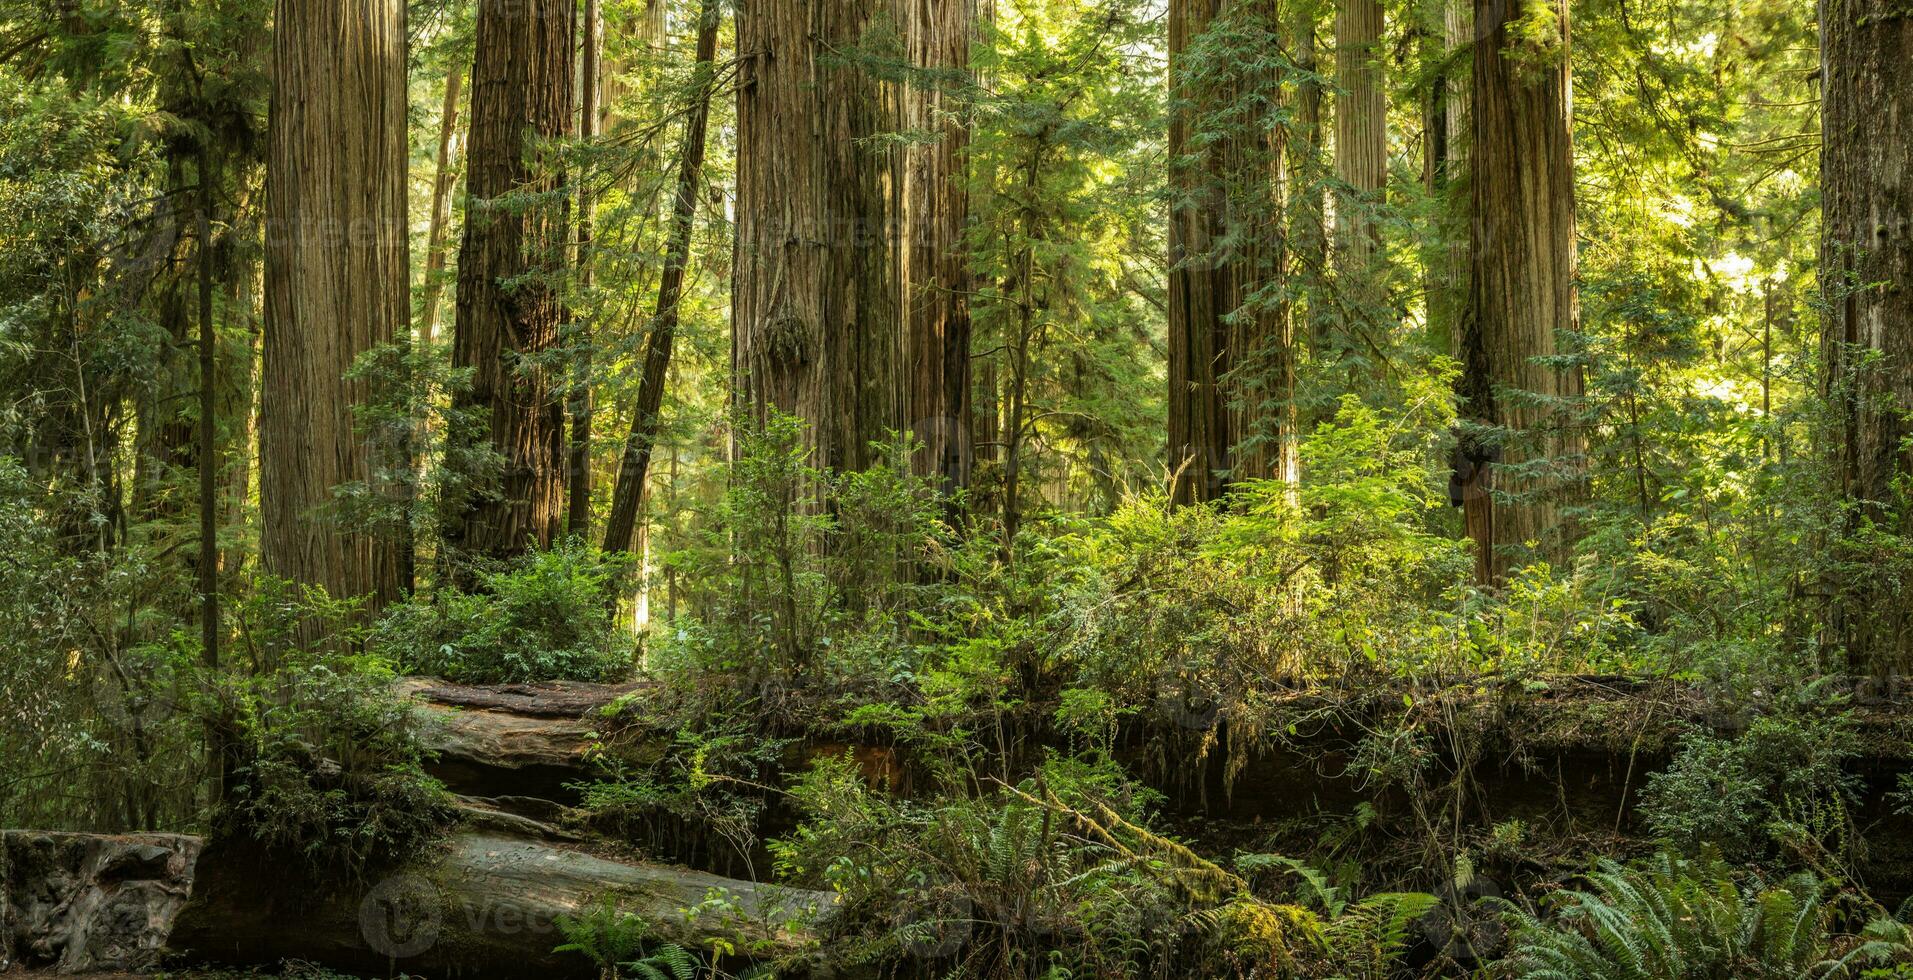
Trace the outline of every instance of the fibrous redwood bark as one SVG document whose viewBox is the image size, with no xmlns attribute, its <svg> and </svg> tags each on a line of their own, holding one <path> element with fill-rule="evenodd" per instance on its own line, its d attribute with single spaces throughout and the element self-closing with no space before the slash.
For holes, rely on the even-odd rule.
<svg viewBox="0 0 1913 980">
<path fill-rule="evenodd" d="M 934 142 L 908 144 L 900 153 L 899 268 L 904 314 L 902 348 L 907 422 L 920 445 L 912 464 L 917 474 L 936 477 L 946 493 L 968 487 L 975 460 L 971 412 L 971 324 L 968 301 L 971 284 L 968 263 L 961 241 L 968 214 L 965 161 L 968 127 L 955 115 L 955 86 L 966 78 L 977 15 L 975 0 L 900 0 L 898 14 L 908 63 L 923 74 L 900 93 L 901 128 L 907 132 L 935 134 Z"/>
<path fill-rule="evenodd" d="M 1175 0 L 1169 7 L 1170 80 L 1177 107 L 1170 124 L 1171 181 L 1168 375 L 1169 465 L 1174 478 L 1171 498 L 1183 504 L 1219 498 L 1238 477 L 1295 479 L 1292 326 L 1286 303 L 1275 298 L 1275 282 L 1288 261 L 1283 202 L 1274 179 L 1281 169 L 1287 135 L 1265 115 L 1278 97 L 1278 80 L 1257 52 L 1279 46 L 1276 4 L 1267 1 L 1226 5 L 1218 0 Z"/>
<path fill-rule="evenodd" d="M 567 531 L 581 537 L 589 534 L 592 490 L 591 443 L 593 426 L 592 339 L 588 324 L 578 323 L 573 328 L 578 331 L 572 391 L 568 401 L 570 432 L 568 451 L 569 483 L 567 510 Z M 583 7 L 580 79 L 579 133 L 586 143 L 601 135 L 602 55 L 604 25 L 600 0 L 585 0 Z M 595 199 L 593 181 L 588 173 L 579 183 L 577 194 L 578 220 L 576 261 L 578 289 L 588 296 L 593 284 L 592 246 Z"/>
<path fill-rule="evenodd" d="M 1913 73 L 1913 11 L 1893 0 L 1822 0 L 1820 7 L 1822 58 L 1822 169 L 1823 231 L 1821 273 L 1825 306 L 1824 341 L 1827 392 L 1840 426 L 1833 457 L 1842 493 L 1852 505 L 1843 530 L 1850 533 L 1869 523 L 1890 533 L 1913 534 L 1913 512 L 1895 484 L 1913 477 L 1913 454 L 1906 441 L 1913 432 Z M 1900 589 L 1863 549 L 1841 549 L 1828 622 L 1833 643 L 1844 646 L 1854 667 L 1884 673 L 1913 667 L 1913 612 Z"/>
<path fill-rule="evenodd" d="M 840 470 L 865 468 L 875 460 L 869 444 L 903 425 L 899 370 L 900 319 L 893 223 L 892 152 L 866 141 L 895 130 L 892 93 L 854 60 L 867 28 L 885 11 L 867 0 L 745 0 L 737 5 L 736 22 L 741 65 L 738 85 L 737 216 L 733 293 L 733 370 L 736 400 L 749 424 L 759 424 L 775 409 L 808 422 L 812 463 Z"/>
<path fill-rule="evenodd" d="M 340 527 L 328 514 L 337 486 L 358 481 L 376 490 L 406 484 L 403 434 L 375 431 L 365 438 L 355 431 L 353 407 L 369 397 L 368 384 L 343 377 L 363 352 L 395 339 L 408 329 L 406 42 L 403 0 L 279 0 L 276 9 L 267 191 L 266 296 L 260 436 L 261 549 L 266 571 L 294 581 L 323 586 L 336 597 L 372 594 L 379 604 L 399 595 L 408 542 Z"/>
<path fill-rule="evenodd" d="M 1335 164 L 1338 178 L 1347 186 L 1349 194 L 1337 203 L 1337 248 L 1343 277 L 1365 295 L 1370 262 L 1376 250 L 1377 226 L 1373 214 L 1385 184 L 1387 161 L 1386 122 L 1386 96 L 1383 86 L 1383 10 L 1380 0 L 1340 0 L 1335 23 L 1338 94 L 1335 107 Z"/>
<path fill-rule="evenodd" d="M 472 371 L 471 388 L 455 398 L 454 409 L 481 431 L 465 435 L 463 449 L 489 449 L 491 461 L 462 460 L 463 491 L 446 516 L 445 544 L 455 557 L 498 558 L 549 545 L 561 529 L 566 501 L 566 415 L 562 366 L 550 363 L 563 315 L 555 278 L 564 261 L 568 203 L 532 204 L 530 197 L 563 186 L 562 173 L 534 161 L 536 143 L 571 133 L 575 10 L 570 0 L 481 0 L 478 8 L 467 148 L 467 210 L 459 271 L 453 364 Z"/>
<path fill-rule="evenodd" d="M 1583 442 L 1564 416 L 1563 402 L 1583 393 L 1581 372 L 1538 362 L 1561 351 L 1560 334 L 1578 330 L 1567 0 L 1475 0 L 1471 235 L 1469 294 L 1461 328 L 1463 418 L 1475 425 L 1457 456 L 1457 477 L 1467 531 L 1478 547 L 1478 575 L 1485 583 L 1499 578 L 1526 542 L 1540 542 L 1545 555 L 1561 536 L 1558 499 L 1577 474 Z M 1551 38 L 1517 37 L 1511 26 L 1540 4 L 1558 4 Z"/>
</svg>

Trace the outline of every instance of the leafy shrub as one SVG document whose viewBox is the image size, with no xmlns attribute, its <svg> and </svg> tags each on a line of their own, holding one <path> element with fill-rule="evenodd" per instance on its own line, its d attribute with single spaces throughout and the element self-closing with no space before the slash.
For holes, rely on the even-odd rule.
<svg viewBox="0 0 1913 980">
<path fill-rule="evenodd" d="M 391 691 L 391 666 L 376 656 L 310 652 L 295 645 L 270 651 L 276 669 L 238 683 L 221 699 L 232 767 L 219 819 L 220 831 L 244 838 L 319 875 L 355 878 L 378 866 L 403 859 L 436 837 L 454 817 L 449 794 L 421 768 L 426 755 L 411 707 Z M 350 632 L 333 614 L 342 614 L 319 594 L 313 602 L 255 602 L 245 613 L 254 637 L 298 635 L 285 621 L 319 622 L 321 636 Z M 282 586 L 262 588 L 261 597 L 288 595 Z"/>
<path fill-rule="evenodd" d="M 1431 517 L 1447 505 L 1422 447 L 1370 408 L 1350 400 L 1309 438 L 1301 451 L 1311 480 L 1298 489 L 1281 482 L 1249 482 L 1224 506 L 1170 508 L 1160 499 L 1131 500 L 1101 524 L 1065 538 L 1053 614 L 1048 619 L 1058 660 L 1081 684 L 1111 692 L 1121 704 L 1165 707 L 1199 721 L 1254 712 L 1261 696 L 1282 685 L 1327 675 L 1410 673 L 1446 664 L 1458 646 L 1449 604 L 1472 567 L 1465 545 L 1431 530 Z"/>
<path fill-rule="evenodd" d="M 554 948 L 554 952 L 576 952 L 589 958 L 598 967 L 601 980 L 616 980 L 626 975 L 641 980 L 693 980 L 699 969 L 698 958 L 682 947 L 674 944 L 653 942 L 651 926 L 642 917 L 620 910 L 613 899 L 607 898 L 578 916 L 559 915 L 555 921 L 567 942 Z"/>
<path fill-rule="evenodd" d="M 646 729 L 639 736 L 645 747 L 635 752 L 626 751 L 619 732 L 606 732 L 604 751 L 593 754 L 599 778 L 573 785 L 582 798 L 577 817 L 592 829 L 645 845 L 650 852 L 702 865 L 735 860 L 739 874 L 748 874 L 765 802 L 763 788 L 777 769 L 789 741 L 765 736 L 752 724 L 730 718 L 710 718 L 678 729 L 673 743 L 661 752 L 652 751 L 650 741 L 657 736 Z"/>
<path fill-rule="evenodd" d="M 1642 795 L 1642 811 L 1649 827 L 1663 840 L 1691 852 L 1705 845 L 1715 846 L 1731 858 L 1751 857 L 1765 852 L 1775 844 L 1828 844 L 1841 851 L 1849 843 L 1846 809 L 1856 790 L 1855 779 L 1843 767 L 1856 750 L 1854 739 L 1842 718 L 1770 716 L 1757 719 L 1738 738 L 1726 739 L 1699 732 L 1686 736 L 1668 769 L 1651 775 Z"/>
<path fill-rule="evenodd" d="M 910 668 L 912 614 L 926 606 L 935 587 L 919 582 L 918 568 L 941 554 L 947 535 L 940 502 L 930 480 L 911 474 L 909 441 L 874 445 L 880 461 L 864 471 L 833 472 L 813 465 L 802 419 L 774 412 L 762 425 L 741 421 L 737 426 L 739 448 L 711 522 L 686 546 L 663 558 L 696 613 L 671 624 L 658 659 L 674 673 L 706 672 L 820 676 L 830 672 L 859 679 L 892 676 Z"/>
<path fill-rule="evenodd" d="M 561 679 L 598 681 L 615 678 L 631 667 L 624 640 L 614 620 L 614 589 L 630 566 L 629 556 L 605 554 L 572 539 L 546 550 L 533 552 L 505 569 L 481 573 L 477 589 L 468 593 L 448 586 L 434 594 L 392 607 L 371 635 L 371 648 L 409 674 L 428 674 L 471 683 Z"/>
<path fill-rule="evenodd" d="M 1557 893 L 1558 916 L 1552 922 L 1519 910 L 1511 913 L 1517 931 L 1509 974 L 1522 980 L 1662 980 L 1666 978 L 1734 977 L 1738 980 L 1789 980 L 1859 976 L 1859 964 L 1909 956 L 1907 928 L 1889 919 L 1876 919 L 1857 937 L 1834 932 L 1840 894 L 1830 883 L 1802 873 L 1771 887 L 1756 881 L 1742 888 L 1720 860 L 1686 861 L 1663 853 L 1633 869 L 1605 860 L 1587 878 L 1589 888 Z"/>
<path fill-rule="evenodd" d="M 1154 797 L 1107 760 L 1061 758 L 1045 763 L 1034 777 L 993 794 L 916 803 L 873 792 L 848 760 L 823 760 L 795 785 L 793 796 L 811 817 L 788 837 L 771 843 L 781 873 L 803 884 L 833 888 L 844 901 L 837 966 L 867 963 L 921 970 L 926 976 L 1111 978 L 1155 975 L 1389 978 L 1405 942 L 1408 923 L 1432 906 L 1433 896 L 1384 895 L 1353 903 L 1330 893 L 1319 911 L 1254 895 L 1244 879 L 1146 827 Z"/>
</svg>

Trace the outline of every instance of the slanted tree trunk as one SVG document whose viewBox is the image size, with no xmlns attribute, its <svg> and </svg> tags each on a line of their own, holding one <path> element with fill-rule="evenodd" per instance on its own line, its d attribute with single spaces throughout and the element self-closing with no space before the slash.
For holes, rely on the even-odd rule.
<svg viewBox="0 0 1913 980">
<path fill-rule="evenodd" d="M 1823 201 L 1822 288 L 1826 311 L 1823 338 L 1827 394 L 1840 426 L 1832 455 L 1842 494 L 1851 505 L 1841 530 L 1849 535 L 1869 525 L 1900 535 L 1913 534 L 1913 509 L 1895 484 L 1913 477 L 1913 328 L 1913 72 L 1913 12 L 1894 0 L 1822 0 L 1820 5 L 1823 145 L 1821 167 Z M 1900 585 L 1883 572 L 1874 553 L 1852 544 L 1839 550 L 1827 623 L 1832 642 L 1845 648 L 1853 667 L 1883 674 L 1913 667 L 1913 612 Z"/>
<path fill-rule="evenodd" d="M 329 514 L 341 484 L 364 483 L 381 500 L 404 482 L 404 441 L 387 433 L 359 436 L 352 409 L 372 395 L 366 382 L 348 382 L 344 376 L 360 355 L 408 330 L 407 158 L 405 4 L 400 0 L 278 0 L 274 38 L 272 115 L 269 140 L 265 314 L 260 481 L 263 565 L 270 574 L 321 587 L 338 597 L 372 594 L 375 606 L 398 597 L 407 541 L 342 526 Z"/>
<path fill-rule="evenodd" d="M 884 10 L 868 0 L 751 0 L 738 8 L 737 222 L 733 293 L 733 370 L 736 400 L 749 424 L 761 424 L 773 409 L 807 421 L 812 463 L 839 470 L 862 469 L 875 461 L 869 444 L 903 424 L 898 350 L 901 330 L 894 249 L 891 152 L 863 142 L 895 129 L 891 92 L 862 67 L 844 60 Z"/>
<path fill-rule="evenodd" d="M 1569 58 L 1569 16 L 1565 0 L 1477 0 L 1474 72 L 1470 283 L 1460 342 L 1463 367 L 1460 392 L 1465 420 L 1477 427 L 1458 453 L 1457 471 L 1467 531 L 1478 547 L 1478 575 L 1483 582 L 1497 581 L 1532 540 L 1550 555 L 1563 543 L 1559 499 L 1577 480 L 1583 441 L 1565 416 L 1560 400 L 1581 396 L 1584 384 L 1579 369 L 1561 369 L 1536 361 L 1561 352 L 1560 334 L 1578 330 Z M 1511 24 L 1528 19 L 1534 5 L 1559 3 L 1555 33 L 1540 41 L 1515 35 Z"/>
<path fill-rule="evenodd" d="M 1171 117 L 1169 149 L 1174 190 L 1169 233 L 1169 442 L 1173 500 L 1182 504 L 1219 498 L 1235 477 L 1294 478 L 1294 370 L 1291 319 L 1285 305 L 1274 298 L 1272 285 L 1288 261 L 1284 209 L 1276 185 L 1286 137 L 1265 114 L 1280 94 L 1274 72 L 1240 72 L 1246 48 L 1274 49 L 1281 46 L 1274 2 L 1224 4 L 1216 0 L 1176 0 L 1169 7 L 1170 85 L 1183 109 Z"/>
<path fill-rule="evenodd" d="M 904 304 L 902 347 L 907 421 L 920 446 L 912 461 L 916 474 L 938 478 L 942 490 L 952 493 L 969 486 L 975 458 L 971 400 L 971 324 L 968 301 L 971 285 L 967 258 L 960 242 L 969 212 L 964 155 L 969 131 L 957 114 L 953 80 L 967 70 L 977 15 L 975 0 L 903 0 L 899 13 L 908 62 L 925 74 L 900 92 L 903 131 L 936 133 L 936 142 L 910 145 L 901 151 L 900 286 Z"/>
<path fill-rule="evenodd" d="M 632 550 L 659 426 L 663 396 L 669 373 L 683 283 L 695 221 L 697 194 L 705 154 L 712 65 L 714 61 L 720 15 L 716 0 L 702 0 L 696 56 L 699 87 L 687 117 L 673 208 L 671 233 L 651 327 L 646 337 L 642 355 L 643 366 L 631 430 L 626 438 L 603 541 L 604 551 Z"/>
<path fill-rule="evenodd" d="M 564 185 L 562 173 L 535 160 L 535 143 L 569 135 L 572 123 L 574 5 L 568 0 L 481 0 L 478 8 L 467 148 L 467 208 L 459 271 L 453 364 L 472 371 L 471 388 L 454 398 L 454 414 L 468 415 L 479 432 L 462 437 L 459 455 L 490 454 L 491 460 L 460 459 L 463 492 L 446 517 L 445 545 L 454 559 L 511 557 L 531 547 L 548 547 L 562 528 L 566 498 L 566 418 L 563 368 L 546 357 L 558 342 L 562 313 L 556 279 L 564 260 L 568 205 L 529 207 L 527 195 L 546 194 Z"/>
</svg>

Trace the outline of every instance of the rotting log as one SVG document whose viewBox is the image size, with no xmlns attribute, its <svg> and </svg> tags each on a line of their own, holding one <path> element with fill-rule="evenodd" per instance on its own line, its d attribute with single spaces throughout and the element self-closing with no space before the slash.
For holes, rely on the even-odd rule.
<svg viewBox="0 0 1913 980">
<path fill-rule="evenodd" d="M 634 685 L 563 683 L 507 685 L 458 685 L 427 678 L 409 678 L 398 683 L 396 691 L 413 700 L 424 725 L 424 738 L 435 756 L 427 770 L 456 792 L 474 796 L 575 802 L 577 794 L 566 785 L 590 775 L 586 754 L 594 742 L 594 727 L 586 717 L 638 688 Z M 523 813 L 519 806 L 501 805 L 502 809 Z"/>
<path fill-rule="evenodd" d="M 553 952 L 566 941 L 557 917 L 585 912 L 604 900 L 645 920 L 658 938 L 701 950 L 723 947 L 748 960 L 767 960 L 799 952 L 834 910 L 832 895 L 734 880 L 689 870 L 627 861 L 545 841 L 466 829 L 402 867 L 356 885 L 325 889 L 308 888 L 239 849 L 210 848 L 201 859 L 193 900 L 181 914 L 169 946 L 189 961 L 250 964 L 300 958 L 338 968 L 432 976 L 480 975 L 498 979 L 596 976 L 593 965 L 580 954 Z"/>
<path fill-rule="evenodd" d="M 187 900 L 202 843 L 199 838 L 169 834 L 103 835 L 23 830 L 0 831 L 0 973 L 16 965 L 27 968 L 46 967 L 62 973 L 148 969 L 155 965 L 174 919 Z"/>
</svg>

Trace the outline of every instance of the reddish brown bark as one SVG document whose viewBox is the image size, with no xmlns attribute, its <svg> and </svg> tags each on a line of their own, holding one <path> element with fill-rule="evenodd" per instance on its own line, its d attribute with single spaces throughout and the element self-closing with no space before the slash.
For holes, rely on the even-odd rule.
<svg viewBox="0 0 1913 980">
<path fill-rule="evenodd" d="M 886 11 L 866 0 L 754 0 L 739 7 L 736 17 L 741 66 L 738 84 L 737 223 L 733 292 L 733 369 L 737 402 L 748 420 L 760 423 L 773 409 L 807 421 L 813 463 L 839 470 L 864 469 L 876 460 L 869 444 L 904 424 L 899 366 L 901 326 L 894 235 L 893 153 L 869 141 L 897 129 L 887 86 L 852 60 L 866 31 Z"/>
<path fill-rule="evenodd" d="M 1464 418 L 1497 435 L 1466 441 L 1459 465 L 1467 531 L 1478 547 L 1478 577 L 1491 583 L 1526 555 L 1529 541 L 1538 544 L 1543 558 L 1565 544 L 1559 502 L 1574 490 L 1583 442 L 1562 409 L 1583 391 L 1581 372 L 1539 362 L 1562 351 L 1561 335 L 1578 331 L 1568 9 L 1562 0 L 1552 47 L 1538 49 L 1509 29 L 1534 5 L 1555 0 L 1477 0 L 1473 92 L 1472 207 L 1469 296 L 1460 338 Z"/>
<path fill-rule="evenodd" d="M 1821 270 L 1825 306 L 1824 339 L 1828 394 L 1839 425 L 1833 460 L 1843 496 L 1852 504 L 1842 530 L 1849 535 L 1867 525 L 1902 535 L 1913 534 L 1913 512 L 1895 485 L 1913 476 L 1913 310 L 1913 71 L 1913 14 L 1894 0 L 1821 0 L 1823 236 Z M 1864 546 L 1841 548 L 1828 619 L 1832 642 L 1845 648 L 1854 667 L 1882 673 L 1913 667 L 1913 610 L 1900 587 Z"/>
<path fill-rule="evenodd" d="M 274 38 L 272 109 L 267 176 L 266 297 L 260 435 L 261 550 L 266 571 L 297 582 L 322 586 L 337 598 L 371 594 L 382 604 L 401 592 L 407 542 L 340 526 L 333 517 L 334 489 L 355 481 L 379 490 L 404 463 L 402 438 L 391 432 L 358 433 L 352 408 L 371 396 L 367 384 L 344 378 L 359 355 L 408 331 L 407 156 L 405 33 L 403 0 L 278 0 Z"/>
<path fill-rule="evenodd" d="M 472 371 L 471 388 L 454 399 L 455 410 L 469 416 L 480 432 L 466 435 L 464 449 L 488 450 L 492 461 L 462 460 L 461 493 L 446 516 L 445 543 L 453 557 L 509 558 L 529 547 L 548 547 L 561 529 L 566 499 L 564 370 L 547 356 L 557 343 L 562 314 L 556 280 L 564 259 L 568 204 L 533 208 L 526 197 L 564 186 L 559 169 L 535 162 L 536 143 L 570 134 L 572 123 L 574 5 L 568 0 L 480 0 L 471 91 L 465 234 L 460 256 L 453 364 Z"/>
</svg>

